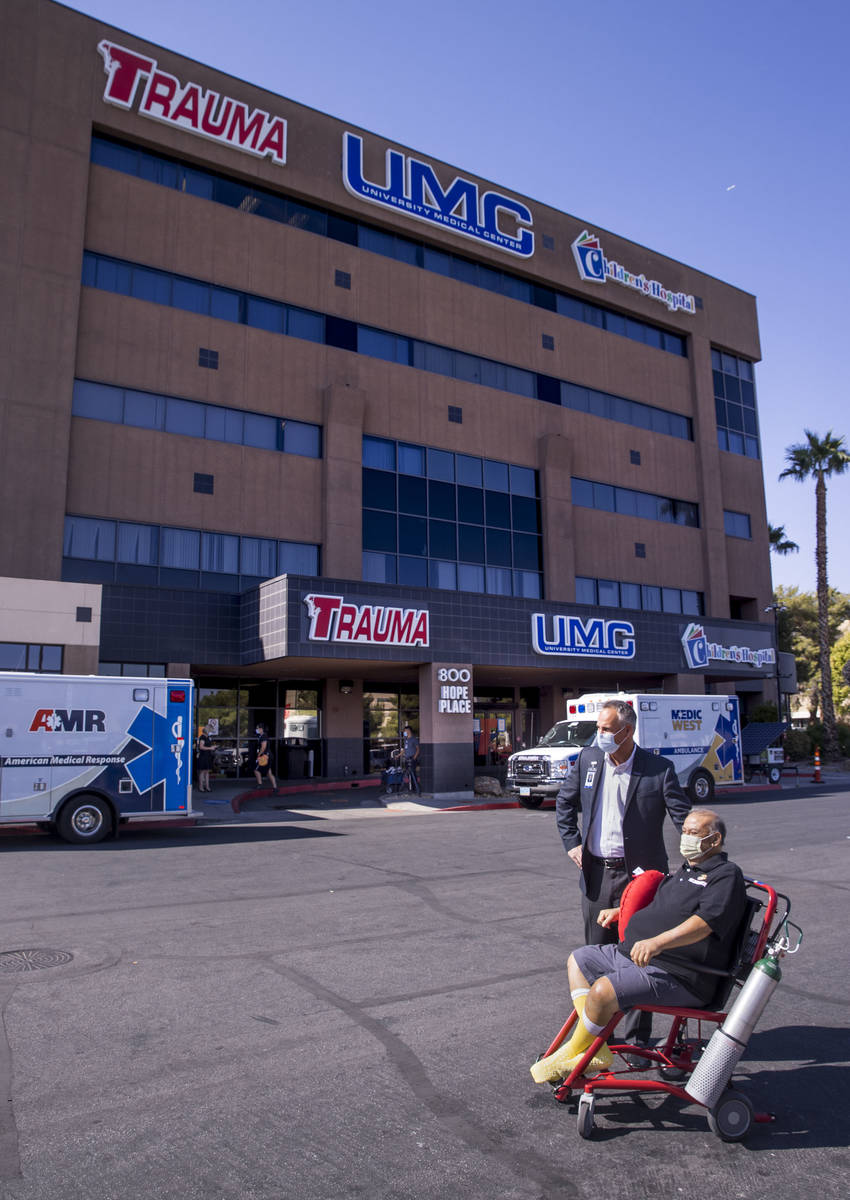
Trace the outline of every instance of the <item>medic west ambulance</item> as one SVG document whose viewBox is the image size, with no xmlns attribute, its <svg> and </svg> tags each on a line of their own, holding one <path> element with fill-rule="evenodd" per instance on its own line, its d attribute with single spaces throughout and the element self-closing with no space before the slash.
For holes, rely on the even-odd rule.
<svg viewBox="0 0 850 1200">
<path fill-rule="evenodd" d="M 697 804 L 710 802 L 715 788 L 743 783 L 743 761 L 738 697 L 722 695 L 612 694 L 598 693 L 567 701 L 567 719 L 556 724 L 535 747 L 512 755 L 508 762 L 506 783 L 509 789 L 526 807 L 539 807 L 545 797 L 555 797 L 581 748 L 593 742 L 598 714 L 606 701 L 613 699 L 625 702 L 635 709 L 637 716 L 635 740 L 646 751 L 667 757 L 673 764 L 680 782 Z"/>
<path fill-rule="evenodd" d="M 0 672 L 0 824 L 36 823 L 55 831 L 68 842 L 96 843 L 128 820 L 182 818 L 201 815 L 192 810 L 191 786 L 193 687 L 191 680 L 56 675 Z"/>
</svg>

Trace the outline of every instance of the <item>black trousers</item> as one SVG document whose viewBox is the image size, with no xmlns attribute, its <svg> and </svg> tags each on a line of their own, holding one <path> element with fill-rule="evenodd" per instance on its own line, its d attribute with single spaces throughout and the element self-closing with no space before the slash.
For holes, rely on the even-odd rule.
<svg viewBox="0 0 850 1200">
<path fill-rule="evenodd" d="M 583 851 L 585 889 L 582 895 L 582 908 L 584 923 L 585 945 L 615 944 L 619 941 L 616 927 L 604 928 L 597 923 L 598 914 L 604 909 L 617 906 L 630 877 L 625 868 L 606 868 L 603 861 Z M 633 1011 L 626 1014 L 623 1026 L 623 1040 L 644 1043 L 650 1041 L 652 1026 L 652 1014 Z"/>
</svg>

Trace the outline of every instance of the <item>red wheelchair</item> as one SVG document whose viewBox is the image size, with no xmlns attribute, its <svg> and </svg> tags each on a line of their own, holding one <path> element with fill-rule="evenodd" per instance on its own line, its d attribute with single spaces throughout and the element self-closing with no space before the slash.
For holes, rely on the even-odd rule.
<svg viewBox="0 0 850 1200">
<path fill-rule="evenodd" d="M 777 962 L 786 954 L 797 952 L 803 932 L 789 921 L 790 899 L 763 882 L 747 877 L 747 907 L 734 943 L 729 970 L 701 969 L 719 979 L 710 1005 L 703 1008 L 670 1007 L 650 1004 L 635 1006 L 640 1010 L 673 1018 L 665 1040 L 651 1048 L 614 1041 L 615 1030 L 625 1014 L 617 1012 L 564 1079 L 551 1084 L 556 1100 L 566 1104 L 574 1093 L 579 1093 L 577 1118 L 578 1132 L 583 1139 L 593 1135 L 596 1098 L 602 1092 L 674 1095 L 688 1104 L 701 1103 L 685 1088 L 706 1051 L 708 1036 L 702 1031 L 709 1026 L 709 1035 L 724 1025 L 733 1006 L 729 1002 L 735 987 L 744 986 L 759 960 Z M 724 1141 L 739 1141 L 747 1135 L 753 1122 L 772 1122 L 772 1114 L 755 1112 L 748 1096 L 731 1086 L 731 1079 L 720 1079 L 721 1094 L 705 1108 L 710 1129 Z M 583 1073 L 606 1041 L 615 1057 L 611 1067 L 592 1075 Z M 574 1010 L 541 1058 L 554 1053 L 565 1042 L 578 1018 Z M 721 1045 L 720 1066 L 711 1065 L 715 1074 L 723 1069 L 723 1049 Z M 716 1091 L 717 1079 L 708 1078 L 708 1091 Z M 792 948 L 789 929 L 799 934 Z M 736 1064 L 743 1050 L 739 1048 L 733 1058 Z M 625 1059 L 642 1060 L 639 1065 Z"/>
</svg>

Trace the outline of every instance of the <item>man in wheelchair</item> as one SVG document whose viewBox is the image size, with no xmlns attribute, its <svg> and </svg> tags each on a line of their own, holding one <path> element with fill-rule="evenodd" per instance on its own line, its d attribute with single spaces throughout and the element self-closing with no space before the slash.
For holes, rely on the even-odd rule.
<svg viewBox="0 0 850 1200">
<path fill-rule="evenodd" d="M 597 919 L 603 927 L 619 921 L 620 944 L 584 946 L 569 956 L 568 973 L 571 996 L 578 1016 L 572 1036 L 562 1047 L 533 1065 L 530 1072 L 536 1082 L 551 1082 L 569 1075 L 618 1010 L 625 1011 L 639 1004 L 700 1008 L 710 1003 L 717 987 L 717 976 L 699 971 L 701 966 L 725 971 L 734 952 L 734 939 L 745 913 L 747 898 L 744 876 L 723 850 L 726 830 L 723 821 L 713 810 L 693 809 L 684 821 L 679 849 L 685 861 L 678 871 L 665 877 L 656 871 L 637 876 L 624 893 L 619 907 L 602 911 Z M 613 1061 L 612 1051 L 603 1043 L 584 1071 L 594 1073 L 607 1069 Z M 630 888 L 645 893 L 637 902 L 646 904 L 630 912 L 636 898 L 629 896 Z M 649 903 L 645 903 L 647 886 L 658 885 Z"/>
</svg>

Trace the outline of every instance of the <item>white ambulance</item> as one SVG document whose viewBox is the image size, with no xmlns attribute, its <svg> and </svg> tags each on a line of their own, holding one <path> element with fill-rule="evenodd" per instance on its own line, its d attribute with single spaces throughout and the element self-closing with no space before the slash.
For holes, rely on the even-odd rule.
<svg viewBox="0 0 850 1200">
<path fill-rule="evenodd" d="M 545 798 L 556 796 L 581 748 L 594 741 L 598 713 L 606 701 L 613 698 L 629 704 L 637 714 L 636 741 L 644 750 L 669 758 L 675 767 L 678 778 L 695 803 L 709 803 L 716 787 L 743 783 L 743 763 L 738 696 L 607 693 L 594 693 L 566 701 L 567 718 L 553 726 L 535 747 L 513 754 L 508 761 L 506 786 L 526 807 L 539 807 Z"/>
<path fill-rule="evenodd" d="M 180 679 L 79 676 L 0 672 L 0 824 L 34 823 L 59 833 L 67 842 L 96 843 L 128 820 L 184 819 L 201 815 L 193 810 L 191 790 L 193 681 Z"/>
</svg>

